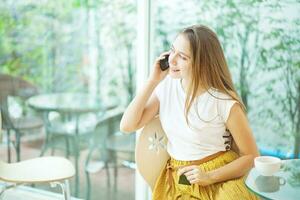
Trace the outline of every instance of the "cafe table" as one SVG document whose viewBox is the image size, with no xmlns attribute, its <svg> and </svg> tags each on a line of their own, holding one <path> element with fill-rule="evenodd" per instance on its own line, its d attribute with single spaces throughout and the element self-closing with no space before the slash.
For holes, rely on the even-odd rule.
<svg viewBox="0 0 300 200">
<path fill-rule="evenodd" d="M 100 112 L 113 107 L 117 105 L 112 102 L 106 103 L 101 102 L 100 98 L 90 94 L 84 93 L 55 93 L 51 94 L 43 94 L 37 95 L 32 97 L 27 100 L 28 105 L 34 109 L 42 113 L 46 129 L 46 141 L 44 146 L 42 152 L 44 152 L 46 148 L 48 138 L 51 133 L 51 122 L 49 118 L 49 112 L 56 112 L 63 115 L 72 116 L 75 120 L 75 126 L 74 130 L 75 140 L 75 149 L 77 149 L 75 152 L 75 167 L 76 171 L 75 180 L 75 196 L 78 197 L 79 193 L 79 177 L 78 173 L 79 165 L 79 148 L 80 124 L 79 120 L 81 115 L 89 113 L 100 113 Z"/>
<path fill-rule="evenodd" d="M 253 192 L 259 196 L 263 199 L 280 200 L 296 200 L 300 199 L 300 159 L 292 159 L 288 160 L 283 160 L 283 164 L 280 170 L 272 176 L 264 176 L 260 175 L 258 171 L 254 168 L 252 168 L 247 177 L 245 183 L 248 189 Z"/>
</svg>

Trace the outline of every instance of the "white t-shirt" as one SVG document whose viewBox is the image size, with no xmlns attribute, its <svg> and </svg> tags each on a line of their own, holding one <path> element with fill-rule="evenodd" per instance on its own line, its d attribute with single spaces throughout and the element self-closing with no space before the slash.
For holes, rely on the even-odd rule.
<svg viewBox="0 0 300 200">
<path fill-rule="evenodd" d="M 174 79 L 168 76 L 155 88 L 155 91 L 154 91 L 160 102 L 159 114 L 162 126 L 168 138 L 167 151 L 174 159 L 186 161 L 198 160 L 220 151 L 227 151 L 226 146 L 230 145 L 228 134 L 226 130 L 225 122 L 227 121 L 231 108 L 236 101 L 232 99 L 229 95 L 219 92 L 215 89 L 212 88 L 207 91 L 196 98 L 188 114 L 190 126 L 187 124 L 184 113 L 186 95 L 181 84 L 180 79 Z M 198 111 L 198 115 L 196 111 L 196 107 Z"/>
</svg>

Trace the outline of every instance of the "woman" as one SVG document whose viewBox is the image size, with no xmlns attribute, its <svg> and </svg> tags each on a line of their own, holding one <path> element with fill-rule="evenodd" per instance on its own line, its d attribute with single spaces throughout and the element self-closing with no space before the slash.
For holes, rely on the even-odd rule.
<svg viewBox="0 0 300 200">
<path fill-rule="evenodd" d="M 156 183 L 153 193 L 153 199 L 159 199 L 163 200 L 170 199 L 218 199 L 223 200 L 230 199 L 256 199 L 258 198 L 249 192 L 244 184 L 244 177 L 253 165 L 254 158 L 259 155 L 255 141 L 248 123 L 243 102 L 239 98 L 233 84 L 220 43 L 215 33 L 205 26 L 199 25 L 186 28 L 178 34 L 169 52 L 162 53 L 156 60 L 152 72 L 145 85 L 132 101 L 123 115 L 120 126 L 121 130 L 125 132 L 132 132 L 142 127 L 159 114 L 162 126 L 168 138 L 167 150 L 171 157 Z M 165 71 L 160 70 L 159 61 L 169 54 L 169 69 Z M 233 138 L 239 150 L 239 155 L 231 149 L 231 138 Z M 181 175 L 185 176 L 191 185 L 179 183 Z"/>
</svg>

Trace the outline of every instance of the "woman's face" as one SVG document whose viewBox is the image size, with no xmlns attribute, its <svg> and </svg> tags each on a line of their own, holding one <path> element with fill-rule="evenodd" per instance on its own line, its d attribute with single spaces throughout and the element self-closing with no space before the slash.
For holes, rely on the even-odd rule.
<svg viewBox="0 0 300 200">
<path fill-rule="evenodd" d="M 188 79 L 191 68 L 192 59 L 190 51 L 190 46 L 189 42 L 183 34 L 179 34 L 176 38 L 171 47 L 169 59 L 170 70 L 169 71 L 169 75 L 173 78 Z"/>
</svg>

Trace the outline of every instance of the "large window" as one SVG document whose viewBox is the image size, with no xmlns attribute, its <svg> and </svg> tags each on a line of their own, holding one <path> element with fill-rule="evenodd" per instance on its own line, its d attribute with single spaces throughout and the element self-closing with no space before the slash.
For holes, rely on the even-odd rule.
<svg viewBox="0 0 300 200">
<path fill-rule="evenodd" d="M 11 75 L 26 80 L 37 86 L 40 94 L 65 94 L 74 93 L 87 94 L 100 101 L 108 103 L 113 102 L 118 106 L 125 107 L 132 98 L 135 92 L 137 20 L 137 2 L 133 0 L 61 0 L 57 1 L 49 0 L 36 1 L 32 0 L 2 0 L 0 4 L 0 74 Z M 104 170 L 91 175 L 91 199 L 134 199 L 134 169 L 122 166 L 121 160 L 118 164 L 119 170 L 115 189 L 113 183 L 112 162 L 110 167 L 111 179 L 110 188 L 106 183 L 107 177 Z M 48 124 L 44 132 L 34 135 L 24 136 L 21 141 L 21 159 L 39 156 L 46 137 L 51 132 Z M 78 171 L 80 178 L 79 197 L 86 199 L 87 184 L 84 173 L 89 170 L 94 171 L 102 165 L 91 165 L 87 170 L 85 163 L 91 146 L 82 145 Z M 21 113 L 17 100 L 12 100 L 9 105 L 11 114 Z M 6 161 L 6 144 L 7 134 L 4 135 L 1 147 L 1 160 Z M 60 116 L 56 113 L 49 113 L 49 119 L 54 121 L 58 119 L 64 122 L 72 117 Z M 93 121 L 87 116 L 80 116 L 79 123 L 79 132 L 84 122 Z M 103 161 L 104 155 L 96 151 L 91 159 L 95 161 L 102 156 Z M 107 111 L 96 113 L 97 120 L 103 120 L 103 114 Z M 119 130 L 119 123 L 117 122 L 108 130 Z M 61 138 L 58 143 L 65 148 L 70 148 Z M 103 141 L 94 140 L 93 143 L 103 144 Z M 74 196 L 73 186 L 75 181 L 71 181 L 72 192 Z M 96 132 L 105 134 L 101 128 Z M 55 155 L 66 155 L 59 152 Z M 11 138 L 13 144 L 16 138 Z M 15 155 L 12 151 L 12 161 Z M 89 104 L 88 100 L 82 104 Z M 44 154 L 49 155 L 50 150 Z"/>
<path fill-rule="evenodd" d="M 0 71 L 25 78 L 40 86 L 44 92 L 89 92 L 106 97 L 116 98 L 125 105 L 134 92 L 136 29 L 136 2 L 132 0 L 102 1 L 93 0 L 33 1 L 22 0 L 18 1 L 8 0 L 0 2 Z"/>
<path fill-rule="evenodd" d="M 153 16 L 155 33 L 154 38 L 155 43 L 152 52 L 157 56 L 163 51 L 168 50 L 178 31 L 193 24 L 203 24 L 208 26 L 216 32 L 222 44 L 229 67 L 233 77 L 236 88 L 247 108 L 251 125 L 262 154 L 271 154 L 283 157 L 299 156 L 300 144 L 300 124 L 299 115 L 300 109 L 299 105 L 300 69 L 299 61 L 300 57 L 300 28 L 299 24 L 300 18 L 299 12 L 300 4 L 296 1 L 242 1 L 238 0 L 224 1 L 203 1 L 197 0 L 184 2 L 176 0 L 171 3 L 167 1 L 156 2 Z"/>
<path fill-rule="evenodd" d="M 155 56 L 169 49 L 178 32 L 188 26 L 195 24 L 205 24 L 216 32 L 221 42 L 237 90 L 247 108 L 250 124 L 262 154 L 274 155 L 286 158 L 299 156 L 300 146 L 300 40 L 300 4 L 298 0 L 280 1 L 270 1 L 254 0 L 250 1 L 236 0 L 221 1 L 213 0 L 174 0 L 170 1 L 164 0 L 61 0 L 57 1 L 49 0 L 1 0 L 0 5 L 0 73 L 22 78 L 36 85 L 41 93 L 88 93 L 104 102 L 114 102 L 125 107 L 132 100 L 136 89 L 136 79 L 142 80 L 148 70 L 148 61 L 152 64 Z M 111 198 L 104 195 L 111 195 L 119 199 L 134 199 L 134 170 L 126 170 L 119 173 L 116 193 L 106 190 L 105 173 L 92 175 L 92 199 Z M 82 177 L 80 197 L 85 198 L 86 183 Z M 1 155 L 6 155 L 5 133 L 1 148 Z M 11 106 L 12 113 L 20 113 L 18 106 Z M 27 158 L 39 155 L 41 144 L 34 155 L 28 155 Z M 137 22 L 142 18 L 142 23 L 137 30 Z M 84 166 L 80 166 L 81 174 L 84 174 Z M 137 5 L 142 11 L 138 16 Z M 142 185 L 139 178 L 136 185 Z M 45 139 L 44 131 L 41 138 Z M 36 136 L 30 136 L 30 140 Z"/>
</svg>

